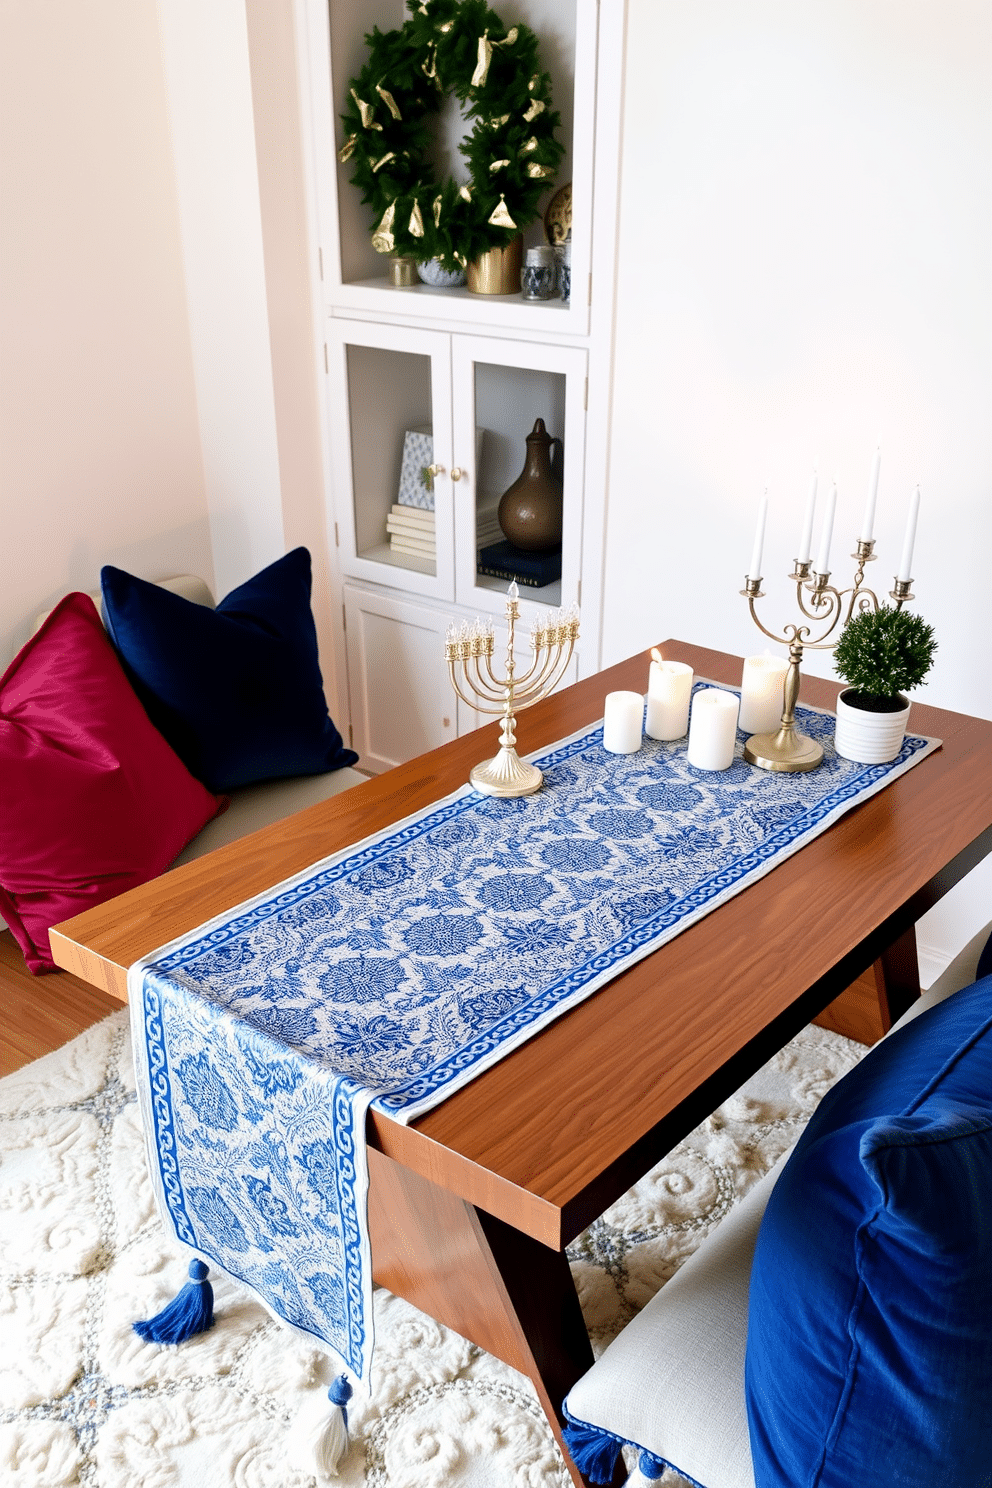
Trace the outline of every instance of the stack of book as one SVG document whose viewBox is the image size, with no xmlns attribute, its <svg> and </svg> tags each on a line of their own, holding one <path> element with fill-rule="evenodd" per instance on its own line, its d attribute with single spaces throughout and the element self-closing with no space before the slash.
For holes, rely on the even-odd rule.
<svg viewBox="0 0 992 1488">
<path fill-rule="evenodd" d="M 550 552 L 538 553 L 519 550 L 508 542 L 504 541 L 483 548 L 479 551 L 477 570 L 479 574 L 515 580 L 521 585 L 534 588 L 543 587 L 561 578 L 561 545 Z"/>
<path fill-rule="evenodd" d="M 393 504 L 386 523 L 391 550 L 398 553 L 430 560 L 436 560 L 435 511 L 403 504 Z"/>
</svg>

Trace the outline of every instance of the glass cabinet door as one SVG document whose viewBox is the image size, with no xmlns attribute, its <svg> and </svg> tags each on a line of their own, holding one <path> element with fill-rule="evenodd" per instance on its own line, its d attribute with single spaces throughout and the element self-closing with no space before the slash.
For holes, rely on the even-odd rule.
<svg viewBox="0 0 992 1488">
<path fill-rule="evenodd" d="M 327 328 L 331 462 L 341 566 L 344 574 L 451 601 L 454 589 L 450 343 L 447 333 L 331 318 Z"/>
<path fill-rule="evenodd" d="M 517 578 L 523 602 L 546 606 L 567 605 L 579 599 L 587 357 L 584 350 L 472 336 L 453 336 L 452 343 L 453 462 L 460 475 L 454 486 L 455 598 L 459 604 L 501 614 L 511 576 Z M 552 475 L 562 483 L 562 540 L 535 552 L 507 546 L 507 536 L 499 526 L 498 511 L 502 495 L 522 475 L 528 451 L 527 440 L 539 418 L 555 444 L 549 448 Z"/>
</svg>

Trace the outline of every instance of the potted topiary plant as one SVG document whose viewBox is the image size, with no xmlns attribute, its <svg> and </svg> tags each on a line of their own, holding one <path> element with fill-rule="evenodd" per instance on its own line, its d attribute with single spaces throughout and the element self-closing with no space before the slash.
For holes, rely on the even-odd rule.
<svg viewBox="0 0 992 1488">
<path fill-rule="evenodd" d="M 895 758 L 901 748 L 911 704 L 903 694 L 918 685 L 929 672 L 937 646 L 932 627 L 916 613 L 884 606 L 857 614 L 846 623 L 834 651 L 835 671 L 849 685 L 837 698 L 836 753 L 852 761 L 867 763 L 885 762 Z"/>
</svg>

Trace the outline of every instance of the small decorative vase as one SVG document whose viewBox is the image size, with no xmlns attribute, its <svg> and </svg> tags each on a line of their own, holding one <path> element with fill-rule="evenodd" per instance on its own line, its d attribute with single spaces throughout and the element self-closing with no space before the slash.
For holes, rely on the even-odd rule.
<svg viewBox="0 0 992 1488">
<path fill-rule="evenodd" d="M 438 259 L 433 259 L 417 263 L 417 273 L 421 281 L 430 287 L 441 288 L 451 288 L 463 285 L 466 281 L 466 273 L 464 269 L 446 270 Z"/>
<path fill-rule="evenodd" d="M 467 269 L 467 287 L 470 292 L 488 295 L 502 295 L 519 294 L 522 259 L 522 236 L 518 235 L 503 248 L 494 248 L 469 263 Z"/>
<path fill-rule="evenodd" d="M 897 712 L 875 712 L 853 706 L 845 700 L 853 689 L 846 689 L 838 695 L 836 712 L 835 747 L 838 755 L 853 762 L 864 763 L 880 763 L 892 761 L 898 754 L 902 745 L 911 706 L 909 700 L 899 697 L 904 706 Z"/>
<path fill-rule="evenodd" d="M 555 294 L 555 260 L 554 249 L 549 245 L 540 245 L 526 250 L 524 264 L 521 274 L 521 288 L 524 300 L 547 300 Z"/>
<path fill-rule="evenodd" d="M 570 239 L 563 243 L 555 245 L 554 250 L 556 261 L 558 294 L 565 303 L 570 303 L 571 261 L 570 263 L 571 247 Z"/>
<path fill-rule="evenodd" d="M 562 534 L 563 489 L 561 480 L 551 469 L 551 449 L 557 441 L 547 433 L 543 419 L 538 418 L 531 433 L 526 437 L 527 451 L 523 472 L 502 496 L 497 513 L 499 525 L 508 541 L 516 547 L 529 552 L 547 552 L 560 545 Z"/>
<path fill-rule="evenodd" d="M 417 267 L 416 260 L 410 256 L 394 254 L 389 256 L 389 283 L 395 287 L 411 287 L 417 283 Z"/>
</svg>

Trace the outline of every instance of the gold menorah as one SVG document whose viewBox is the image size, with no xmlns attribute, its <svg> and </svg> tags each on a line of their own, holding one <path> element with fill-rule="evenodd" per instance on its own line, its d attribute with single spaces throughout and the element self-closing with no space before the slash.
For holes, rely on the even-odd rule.
<svg viewBox="0 0 992 1488">
<path fill-rule="evenodd" d="M 556 610 L 535 622 L 531 633 L 532 663 L 524 675 L 517 677 L 514 653 L 515 624 L 519 616 L 519 590 L 515 581 L 509 585 L 506 604 L 508 634 L 505 676 L 501 680 L 492 669 L 495 640 L 493 621 L 453 624 L 447 630 L 445 649 L 451 683 L 459 699 L 483 714 L 503 715 L 498 755 L 470 770 L 470 784 L 482 794 L 501 797 L 517 797 L 535 792 L 542 785 L 543 773 L 532 764 L 521 761 L 515 750 L 514 715 L 546 697 L 562 678 L 570 660 L 579 631 L 579 615 L 574 605 L 567 611 Z"/>
</svg>

